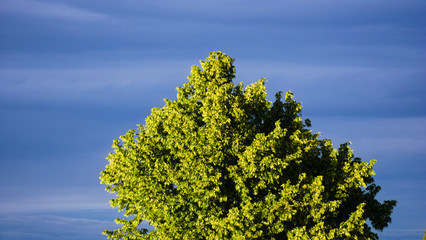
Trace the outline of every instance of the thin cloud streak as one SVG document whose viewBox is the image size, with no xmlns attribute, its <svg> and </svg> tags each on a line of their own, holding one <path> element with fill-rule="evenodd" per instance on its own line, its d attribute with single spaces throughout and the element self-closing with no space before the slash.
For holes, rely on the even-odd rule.
<svg viewBox="0 0 426 240">
<path fill-rule="evenodd" d="M 142 4 L 136 3 L 133 1 L 122 1 L 116 4 L 114 3 L 103 7 L 111 12 L 114 6 L 116 15 L 124 18 L 129 17 L 133 18 L 138 15 L 147 16 L 151 18 L 164 19 L 172 21 L 212 22 L 219 22 L 228 25 L 265 25 L 269 26 L 274 25 L 278 26 L 286 23 L 295 24 L 307 23 L 310 25 L 344 25 L 360 23 L 370 23 L 375 21 L 380 22 L 386 15 L 391 13 L 395 14 L 400 10 L 419 12 L 424 6 L 422 1 L 410 1 L 402 3 L 399 1 L 387 1 L 385 5 L 381 2 L 364 1 L 350 2 L 343 2 L 334 0 L 317 2 L 309 1 L 299 1 L 295 2 L 285 1 L 269 1 L 268 4 L 259 4 L 258 1 L 218 1 L 202 2 L 201 1 L 182 1 L 184 2 L 167 1 L 157 2 L 153 1 Z M 395 23 L 400 23 L 402 19 L 398 19 Z M 362 12 L 362 18 L 358 17 L 360 12 Z"/>
<path fill-rule="evenodd" d="M 375 118 L 363 117 L 354 118 L 348 117 L 341 118 L 337 117 L 315 116 L 311 117 L 313 132 L 321 132 L 320 138 L 335 139 L 336 144 L 351 141 L 363 154 L 392 155 L 402 155 L 410 153 L 420 155 L 426 155 L 426 126 L 425 128 L 426 117 Z M 399 159 L 399 161 L 407 161 L 407 159 Z"/>
<path fill-rule="evenodd" d="M 426 98 L 426 94 L 421 89 L 423 84 L 421 80 L 426 73 L 423 69 L 414 66 L 410 68 L 406 67 L 396 68 L 378 67 L 317 65 L 301 65 L 284 62 L 241 62 L 237 61 L 237 82 L 243 81 L 246 86 L 263 77 L 268 78 L 267 87 L 271 98 L 278 91 L 292 90 L 308 109 L 320 109 L 326 114 L 336 115 L 339 111 L 343 114 L 353 112 L 353 114 L 378 112 L 374 116 L 378 114 L 395 114 L 402 113 L 414 116 L 422 116 L 426 113 L 421 107 Z M 136 105 L 141 93 L 148 94 L 154 90 L 168 85 L 182 86 L 189 74 L 191 65 L 198 65 L 197 61 L 173 62 L 164 62 L 158 61 L 151 63 L 140 63 L 139 67 L 113 66 L 109 68 L 86 68 L 34 69 L 19 68 L 15 69 L 0 68 L 0 76 L 3 80 L 0 84 L 0 92 L 3 100 L 11 101 L 52 102 L 83 102 L 87 104 L 94 103 L 110 103 L 114 96 L 119 97 L 120 101 L 132 102 Z M 176 92 L 174 88 L 168 88 L 164 90 L 171 93 L 165 97 L 173 96 Z M 138 65 L 137 60 L 130 65 Z M 345 111 L 342 106 L 349 107 Z M 339 91 L 333 91 L 338 86 Z M 318 104 L 324 105 L 318 108 Z M 320 114 L 320 111 L 314 113 Z"/>
<path fill-rule="evenodd" d="M 67 51 L 72 53 L 96 48 L 105 50 L 129 48 L 133 49 L 162 50 L 181 49 L 184 53 L 200 48 L 200 44 L 211 47 L 202 50 L 203 53 L 219 46 L 222 51 L 227 46 L 237 52 L 246 53 L 253 51 L 258 55 L 262 52 L 257 49 L 265 47 L 269 50 L 285 54 L 284 50 L 298 49 L 294 45 L 304 44 L 308 47 L 326 47 L 325 52 L 339 45 L 346 50 L 361 45 L 376 51 L 384 46 L 399 47 L 406 42 L 407 37 L 411 37 L 412 45 L 423 46 L 418 36 L 422 36 L 423 28 L 414 16 L 421 16 L 421 12 L 407 15 L 405 11 L 419 11 L 420 7 L 407 9 L 406 5 L 391 1 L 385 4 L 363 2 L 364 6 L 355 5 L 347 8 L 348 3 L 343 4 L 345 12 L 324 3 L 283 3 L 275 2 L 260 5 L 254 2 L 249 3 L 241 2 L 223 4 L 217 3 L 199 3 L 190 1 L 190 5 L 171 3 L 167 4 L 151 3 L 107 3 L 101 6 L 97 3 L 87 3 L 76 1 L 71 5 L 59 5 L 49 1 L 41 2 L 27 0 L 9 1 L 4 4 L 4 10 L 10 8 L 9 12 L 20 11 L 32 11 L 47 14 L 62 14 L 65 18 L 74 16 L 75 19 L 96 19 L 101 17 L 117 19 L 112 22 L 108 20 L 92 22 L 86 21 L 80 26 L 60 21 L 41 21 L 36 26 L 32 24 L 35 19 L 17 19 L 11 23 L 12 29 L 9 29 L 9 24 L 4 26 L 6 34 L 2 44 L 7 51 L 27 49 L 31 51 L 50 52 Z M 214 44 L 209 44 L 205 37 L 213 32 L 218 36 L 227 36 L 226 40 L 219 37 L 214 37 Z M 269 42 L 267 46 L 250 47 L 265 39 Z M 388 14 L 401 14 L 401 17 L 388 18 Z M 20 36 L 20 41 L 16 42 L 10 35 Z M 329 1 L 330 5 L 339 5 L 339 1 Z M 17 28 L 22 30 L 18 33 L 12 31 Z M 55 45 L 43 43 L 55 41 Z M 35 3 L 35 7 L 24 7 Z M 240 7 L 248 9 L 240 12 Z M 408 24 L 400 24 L 403 19 Z M 360 11 L 363 17 L 359 19 Z M 333 26 L 337 23 L 343 26 Z M 210 11 L 203 11 L 206 7 Z M 418 1 L 412 2 L 421 5 Z M 36 27 L 37 31 L 31 30 Z"/>
<path fill-rule="evenodd" d="M 116 229 L 117 227 L 113 220 L 100 220 L 93 217 L 66 217 L 59 215 L 46 214 L 34 215 L 27 215 L 16 214 L 12 216 L 4 216 L 0 215 L 0 238 L 21 240 L 36 239 L 57 240 L 58 238 L 66 240 L 71 239 L 91 240 L 96 239 L 105 239 L 106 237 L 102 235 L 102 231 L 106 229 Z M 153 229 L 147 222 L 143 222 L 139 227 L 143 228 Z M 98 213 L 98 217 L 105 212 L 94 212 L 93 214 Z M 25 228 L 25 232 L 21 230 Z"/>
<path fill-rule="evenodd" d="M 91 218 L 77 217 L 66 217 L 54 215 L 24 215 L 16 214 L 12 216 L 0 216 L 0 238 L 15 239 L 23 240 L 26 239 L 41 239 L 52 240 L 60 238 L 61 239 L 81 239 L 83 240 L 104 238 L 101 233 L 106 228 L 115 228 L 115 225 L 113 221 L 100 220 Z M 21 230 L 25 228 L 25 232 Z"/>
<path fill-rule="evenodd" d="M 97 190 L 96 195 L 92 194 L 64 194 L 60 195 L 56 194 L 41 195 L 24 195 L 20 197 L 3 197 L 0 200 L 0 210 L 1 214 L 12 214 L 52 212 L 62 212 L 108 210 L 111 208 L 107 200 L 113 197 L 113 195 L 109 196 L 107 193 L 103 194 Z"/>
<path fill-rule="evenodd" d="M 94 219 L 78 217 L 66 217 L 51 215 L 32 215 L 28 216 L 17 215 L 13 216 L 0 217 L 0 223 L 5 224 L 5 223 L 14 221 L 15 222 L 28 222 L 29 220 L 34 221 L 38 221 L 46 223 L 54 223 L 60 225 L 69 224 L 73 224 L 77 223 L 82 224 L 101 224 L 106 225 L 111 224 L 111 221 L 109 221 Z"/>
<path fill-rule="evenodd" d="M 105 14 L 99 13 L 77 8 L 67 5 L 54 3 L 46 1 L 26 0 L 2 0 L 2 3 L 0 9 L 3 13 L 14 13 L 27 15 L 37 17 L 47 17 L 83 21 L 99 21 L 104 20 L 108 18 Z"/>
<path fill-rule="evenodd" d="M 78 102 L 86 104 L 101 103 L 121 102 L 126 99 L 130 102 L 134 102 L 128 94 L 139 100 L 139 93 L 147 94 L 152 89 L 167 85 L 182 85 L 186 80 L 190 67 L 182 63 L 163 63 L 150 64 L 146 65 L 142 63 L 139 67 L 109 68 L 111 69 L 101 68 L 89 68 L 53 69 L 0 69 L 0 78 L 6 80 L 0 82 L 0 91 L 1 99 L 9 101 L 54 102 Z M 175 91 L 173 88 L 169 91 Z M 168 70 L 164 71 L 166 67 Z"/>
</svg>

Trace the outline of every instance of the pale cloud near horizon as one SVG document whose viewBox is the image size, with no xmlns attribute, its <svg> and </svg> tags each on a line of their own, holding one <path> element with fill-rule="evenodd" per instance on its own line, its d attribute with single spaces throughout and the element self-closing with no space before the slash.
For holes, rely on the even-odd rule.
<svg viewBox="0 0 426 240">
<path fill-rule="evenodd" d="M 82 217 L 66 217 L 55 215 L 26 215 L 14 214 L 16 215 L 0 216 L 0 238 L 11 239 L 49 239 L 53 240 L 58 238 L 58 236 L 62 239 L 86 239 L 103 238 L 101 232 L 107 228 L 116 228 L 116 224 L 112 220 L 108 221 Z"/>
<path fill-rule="evenodd" d="M 0 215 L 0 239 L 45 239 L 54 240 L 58 239 L 71 240 L 76 238 L 85 240 L 102 239 L 106 239 L 106 235 L 102 235 L 102 231 L 106 229 L 112 230 L 118 228 L 118 226 L 112 219 L 108 220 L 100 220 L 94 217 L 65 217 L 60 215 L 46 214 L 35 215 L 27 214 L 23 215 L 19 214 L 4 216 Z M 139 227 L 143 228 L 153 229 L 147 222 L 143 222 Z"/>
<path fill-rule="evenodd" d="M 108 202 L 109 199 L 113 198 L 113 195 L 102 192 L 101 188 L 90 193 L 84 190 L 85 194 L 77 192 L 75 193 L 67 193 L 57 194 L 53 193 L 47 194 L 43 194 L 31 193 L 33 194 L 24 193 L 20 196 L 16 197 L 16 196 L 11 197 L 7 196 L 0 199 L 0 214 L 12 214 L 51 212 L 61 212 L 84 211 L 103 211 L 107 210 L 116 211 L 111 208 Z"/>
</svg>

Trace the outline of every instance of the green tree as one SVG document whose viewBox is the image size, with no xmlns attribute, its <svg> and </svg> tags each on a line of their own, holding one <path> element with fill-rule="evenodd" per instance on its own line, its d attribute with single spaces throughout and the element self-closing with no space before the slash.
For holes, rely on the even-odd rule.
<svg viewBox="0 0 426 240">
<path fill-rule="evenodd" d="M 367 163 L 355 158 L 347 142 L 337 149 L 333 148 L 330 140 L 319 140 L 317 134 L 311 133 L 309 120 L 301 121 L 301 104 L 295 101 L 291 92 L 276 94 L 276 99 L 273 103 L 266 100 L 265 78 L 244 88 L 242 84 L 234 85 L 235 69 L 233 65 L 233 59 L 220 52 L 212 52 L 206 60 L 201 62 L 202 69 L 193 65 L 188 83 L 178 88 L 177 100 L 172 101 L 165 99 L 165 107 L 152 109 L 151 115 L 146 118 L 145 125 L 138 125 L 138 131 L 130 130 L 113 143 L 114 152 L 108 155 L 109 163 L 101 174 L 101 182 L 107 185 L 106 190 L 116 194 L 116 198 L 111 200 L 111 205 L 124 212 L 125 218 L 115 220 L 122 225 L 120 229 L 103 231 L 111 239 L 378 239 L 372 228 L 382 230 L 391 220 L 390 215 L 397 201 L 392 200 L 381 203 L 374 198 L 381 188 L 375 185 L 372 177 L 374 160 Z M 145 229 L 139 229 L 140 222 L 147 220 L 156 229 L 149 232 Z"/>
</svg>

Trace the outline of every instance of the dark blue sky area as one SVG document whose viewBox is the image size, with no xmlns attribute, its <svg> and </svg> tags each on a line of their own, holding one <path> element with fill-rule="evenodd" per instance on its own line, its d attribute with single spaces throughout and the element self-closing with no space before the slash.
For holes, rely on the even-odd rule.
<svg viewBox="0 0 426 240">
<path fill-rule="evenodd" d="M 192 66 L 207 57 L 210 51 L 221 50 L 236 59 L 237 75 L 235 82 L 252 83 L 263 77 L 268 78 L 267 87 L 271 101 L 276 92 L 291 90 L 304 107 L 303 116 L 311 119 L 314 131 L 321 132 L 321 138 L 332 139 L 335 147 L 350 140 L 356 156 L 365 160 L 376 159 L 376 182 L 383 187 L 379 199 L 396 199 L 398 204 L 393 215 L 393 223 L 380 234 L 381 239 L 421 239 L 426 228 L 426 163 L 426 1 L 386 1 L 277 1 L 170 1 L 107 1 L 0 0 L 0 192 L 0 239 L 20 240 L 107 239 L 100 233 L 106 228 L 114 226 L 113 219 L 119 215 L 109 207 L 108 199 L 112 198 L 99 183 L 99 173 L 107 163 L 105 158 L 111 149 L 112 140 L 144 121 L 151 108 L 164 106 L 163 98 L 176 99 L 176 87 L 184 84 Z"/>
</svg>

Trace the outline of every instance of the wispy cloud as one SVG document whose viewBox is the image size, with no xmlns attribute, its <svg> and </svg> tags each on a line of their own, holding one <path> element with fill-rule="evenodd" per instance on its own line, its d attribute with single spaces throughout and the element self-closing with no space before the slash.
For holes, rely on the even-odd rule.
<svg viewBox="0 0 426 240">
<path fill-rule="evenodd" d="M 426 112 L 422 107 L 426 97 L 422 88 L 425 71 L 418 66 L 390 68 L 386 66 L 341 66 L 329 63 L 312 65 L 285 62 L 259 61 L 252 62 L 236 59 L 237 77 L 236 82 L 242 81 L 246 85 L 256 81 L 262 77 L 268 78 L 267 87 L 271 100 L 277 91 L 285 91 L 292 90 L 296 95 L 296 99 L 303 102 L 305 114 L 321 116 L 391 117 L 395 116 L 412 117 L 425 116 Z M 15 102 L 47 103 L 51 104 L 68 103 L 101 104 L 105 106 L 114 103 L 124 102 L 136 105 L 141 102 L 154 99 L 159 100 L 161 104 L 163 98 L 174 98 L 176 94 L 175 87 L 182 86 L 189 74 L 191 65 L 197 65 L 199 61 L 143 61 L 134 61 L 126 64 L 103 61 L 109 67 L 83 66 L 63 68 L 6 68 L 0 69 L 0 99 Z"/>
<path fill-rule="evenodd" d="M 297 100 L 302 101 L 305 109 L 305 114 L 320 116 L 354 116 L 358 117 L 411 116 L 424 116 L 426 112 L 422 107 L 426 97 L 425 93 L 418 90 L 423 88 L 423 77 L 426 73 L 420 66 L 390 68 L 386 66 L 378 66 L 370 67 L 359 65 L 348 66 L 330 63 L 309 65 L 285 62 L 237 62 L 237 81 L 244 81 L 258 79 L 262 77 L 269 78 L 267 85 L 271 100 L 275 91 L 294 91 Z"/>
<path fill-rule="evenodd" d="M 54 240 L 61 239 L 65 240 L 78 239 L 84 240 L 95 239 L 105 239 L 105 236 L 102 236 L 102 231 L 106 229 L 115 229 L 119 226 L 114 223 L 114 219 L 112 218 L 105 220 L 107 217 L 66 217 L 58 215 L 50 215 L 46 214 L 34 215 L 27 215 L 16 214 L 5 216 L 0 214 L 0 239 L 7 239 L 21 240 L 33 239 Z M 140 227 L 152 229 L 147 222 L 143 222 Z M 80 213 L 79 216 L 86 216 L 89 214 Z"/>
<path fill-rule="evenodd" d="M 380 238 L 385 240 L 388 239 L 393 239 L 408 240 L 421 239 L 424 234 L 425 228 L 408 228 L 404 229 L 386 229 L 383 233 L 379 233 Z"/>
<path fill-rule="evenodd" d="M 131 102 L 143 96 L 149 97 L 153 95 L 152 89 L 158 88 L 165 85 L 172 86 L 163 91 L 170 92 L 176 94 L 175 87 L 180 86 L 187 81 L 185 76 L 189 75 L 190 65 L 176 62 L 157 62 L 155 63 L 140 63 L 138 67 L 129 67 L 93 68 L 37 69 L 0 69 L 0 78 L 4 79 L 0 84 L 0 94 L 2 99 L 10 101 L 27 101 L 56 103 L 73 102 L 84 102 L 85 104 L 98 103 L 104 103 L 107 105 L 112 102 L 123 101 Z M 161 99 L 170 96 L 170 95 L 157 96 Z"/>
<path fill-rule="evenodd" d="M 109 17 L 104 14 L 87 10 L 74 7 L 68 5 L 55 3 L 46 1 L 28 0 L 1 0 L 0 11 L 8 13 L 18 13 L 33 16 L 49 17 L 83 21 L 105 20 Z"/>
<path fill-rule="evenodd" d="M 314 116 L 312 119 L 314 130 L 321 132 L 321 137 L 324 138 L 338 139 L 337 143 L 342 142 L 350 141 L 360 150 L 364 153 L 390 154 L 426 154 L 426 127 L 425 125 L 426 117 L 398 118 L 370 118 L 361 116 L 357 117 L 347 117 L 345 118 L 321 116 L 323 117 Z M 407 161 L 405 158 L 400 161 Z"/>
<path fill-rule="evenodd" d="M 111 224 L 111 221 L 108 221 L 88 218 L 80 217 L 67 217 L 52 215 L 16 215 L 12 216 L 1 216 L 0 219 L 0 223 L 4 224 L 12 222 L 22 223 L 30 221 L 38 221 L 46 223 L 53 223 L 58 225 L 79 224 L 103 224 L 101 225 Z"/>
<path fill-rule="evenodd" d="M 79 217 L 65 217 L 54 215 L 24 215 L 14 214 L 16 215 L 0 216 L 0 238 L 17 239 L 58 239 L 59 236 L 62 239 L 99 239 L 102 235 L 102 231 L 107 228 L 114 228 L 115 226 L 112 218 L 110 221 L 91 218 Z"/>
<path fill-rule="evenodd" d="M 31 194 L 23 194 L 20 196 L 5 196 L 0 199 L 0 211 L 2 214 L 13 213 L 31 213 L 67 211 L 79 211 L 110 210 L 111 208 L 108 201 L 109 199 L 106 194 L 103 195 L 96 191 L 95 194 L 85 193 L 87 194 L 71 193 L 56 194 L 52 193 L 48 194 L 37 193 Z"/>
</svg>

